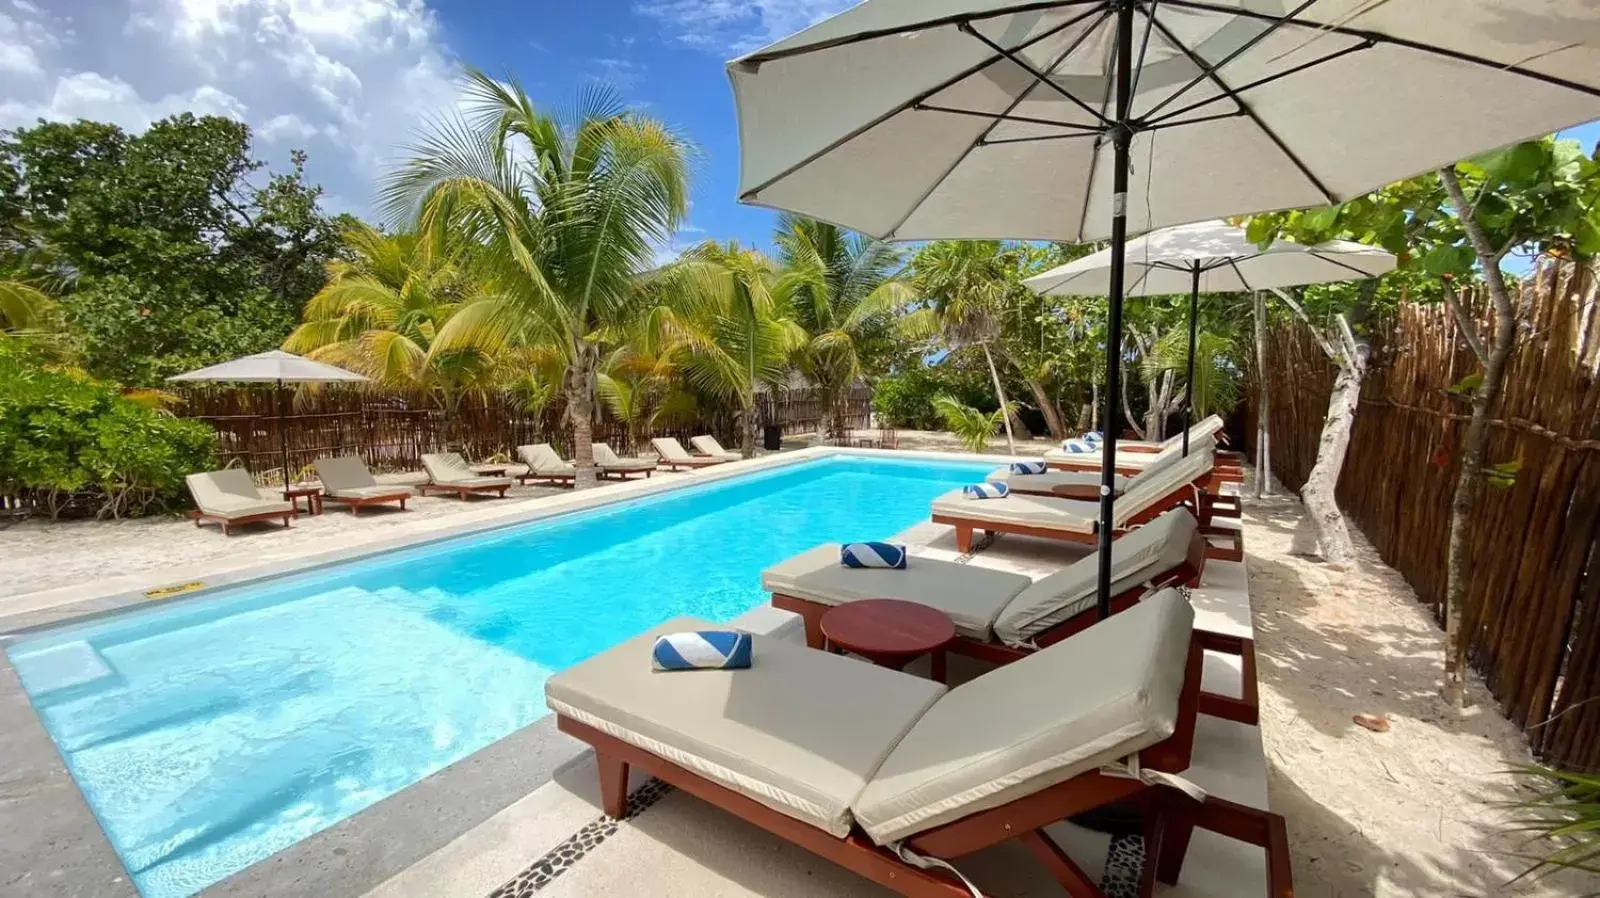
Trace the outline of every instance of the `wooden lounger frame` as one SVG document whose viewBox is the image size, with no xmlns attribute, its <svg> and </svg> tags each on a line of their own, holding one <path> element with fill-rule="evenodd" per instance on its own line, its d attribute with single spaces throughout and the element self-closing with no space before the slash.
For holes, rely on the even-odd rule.
<svg viewBox="0 0 1600 898">
<path fill-rule="evenodd" d="M 196 527 L 200 527 L 203 521 L 218 522 L 224 535 L 231 535 L 231 526 L 281 519 L 285 528 L 289 528 L 293 519 L 299 515 L 298 508 L 282 511 L 265 512 L 238 516 L 227 516 L 205 512 L 197 507 L 187 514 L 194 522 Z"/>
<path fill-rule="evenodd" d="M 469 494 L 480 494 L 494 492 L 502 499 L 511 485 L 480 484 L 476 485 L 466 484 L 438 483 L 430 483 L 421 485 L 417 488 L 420 495 L 427 496 L 430 491 L 438 493 L 454 493 L 459 498 L 464 500 Z"/>
<path fill-rule="evenodd" d="M 972 550 L 974 530 L 981 530 L 990 533 L 1011 533 L 1092 545 L 1099 541 L 1095 532 L 1080 532 L 1008 522 L 1000 523 L 934 512 L 931 519 L 935 523 L 946 524 L 955 527 L 958 551 L 965 553 Z M 1207 472 L 1194 480 L 1179 486 L 1132 517 L 1127 523 L 1129 527 L 1145 523 L 1165 512 L 1190 502 L 1195 494 L 1202 489 L 1202 484 L 1213 476 L 1211 472 Z M 1203 509 L 1195 509 L 1198 518 L 1203 516 Z M 1209 521 L 1202 519 L 1201 523 L 1204 527 Z"/>
<path fill-rule="evenodd" d="M 331 503 L 345 505 L 349 507 L 353 515 L 357 514 L 362 507 L 398 501 L 400 510 L 406 510 L 406 503 L 413 494 L 408 490 L 380 495 L 364 497 L 342 497 L 329 494 L 325 491 L 317 500 L 323 504 Z"/>
<path fill-rule="evenodd" d="M 628 480 L 633 475 L 642 473 L 647 480 L 658 468 L 620 468 L 612 469 L 596 464 L 596 477 L 601 480 L 613 478 L 624 481 Z"/>
<path fill-rule="evenodd" d="M 1241 698 L 1236 698 L 1218 693 L 1201 692 L 1201 713 L 1254 726 L 1259 725 L 1259 698 L 1253 640 L 1196 630 L 1196 636 L 1208 650 L 1241 657 Z M 1017 661 L 1086 629 L 1098 621 L 1097 609 L 1090 608 L 1043 631 L 1033 640 L 1038 648 L 1018 647 L 958 634 L 946 651 L 998 665 Z M 1114 614 L 1127 610 L 1145 596 L 1164 588 L 1180 586 L 1195 587 L 1199 584 L 1209 552 L 1206 538 L 1197 532 L 1191 539 L 1184 561 L 1178 566 L 1146 583 L 1133 586 L 1112 598 L 1111 609 Z M 820 626 L 823 615 L 836 606 L 775 592 L 771 596 L 772 607 L 798 614 L 802 618 L 807 646 L 820 650 L 825 640 Z"/>
<path fill-rule="evenodd" d="M 905 843 L 914 852 L 948 862 L 1013 839 L 1026 847 L 1072 898 L 1104 898 L 1104 894 L 1043 828 L 1079 813 L 1120 803 L 1142 807 L 1147 858 L 1138 893 L 1143 898 L 1153 895 L 1156 881 L 1176 884 L 1193 829 L 1199 827 L 1267 849 L 1270 898 L 1293 898 L 1285 827 L 1280 816 L 1213 798 L 1197 803 L 1179 791 L 1092 771 L 1028 796 L 919 833 Z M 951 875 L 912 866 L 856 829 L 843 839 L 779 812 L 663 758 L 571 718 L 557 714 L 557 729 L 592 745 L 596 753 L 603 810 L 618 820 L 627 814 L 629 769 L 634 766 L 773 834 L 909 898 L 971 898 L 968 889 Z M 1143 767 L 1178 774 L 1190 766 L 1199 704 L 1204 646 L 1198 637 L 1191 640 L 1175 733 L 1166 740 L 1139 753 Z"/>
<path fill-rule="evenodd" d="M 539 473 L 530 469 L 527 473 L 516 476 L 520 483 L 526 485 L 531 481 L 538 481 L 557 486 L 575 486 L 576 473 Z"/>
<path fill-rule="evenodd" d="M 722 460 L 706 457 L 679 459 L 672 459 L 662 456 L 657 465 L 665 467 L 670 471 L 676 471 L 682 468 L 697 469 L 726 463 Z"/>
</svg>

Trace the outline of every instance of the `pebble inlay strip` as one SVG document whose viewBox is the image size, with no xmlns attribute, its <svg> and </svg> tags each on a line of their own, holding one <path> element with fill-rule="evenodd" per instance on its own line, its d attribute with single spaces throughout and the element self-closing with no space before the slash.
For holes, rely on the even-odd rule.
<svg viewBox="0 0 1600 898">
<path fill-rule="evenodd" d="M 655 778 L 629 795 L 627 815 L 621 820 L 602 815 L 584 826 L 579 831 L 556 846 L 510 880 L 490 893 L 488 898 L 527 898 L 540 890 L 569 869 L 596 847 L 618 831 L 622 823 L 639 815 L 674 790 L 673 786 Z"/>
</svg>

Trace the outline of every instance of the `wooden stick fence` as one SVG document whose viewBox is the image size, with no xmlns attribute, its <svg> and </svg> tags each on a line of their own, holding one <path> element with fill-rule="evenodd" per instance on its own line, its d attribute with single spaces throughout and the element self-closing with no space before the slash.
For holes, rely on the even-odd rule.
<svg viewBox="0 0 1600 898">
<path fill-rule="evenodd" d="M 1488 463 L 1519 462 L 1513 486 L 1488 487 L 1472 532 L 1472 578 L 1463 625 L 1469 635 L 1470 658 L 1509 718 L 1524 728 L 1536 753 L 1548 762 L 1574 769 L 1600 771 L 1600 286 L 1600 269 L 1548 262 L 1522 286 L 1517 299 L 1522 326 L 1491 435 Z M 1343 510 L 1442 621 L 1449 508 L 1470 406 L 1449 388 L 1480 368 L 1446 308 L 1407 305 L 1375 332 L 1373 360 L 1337 493 Z M 1269 335 L 1267 371 L 1272 464 L 1286 487 L 1299 488 L 1313 463 L 1335 371 L 1302 326 L 1280 327 Z M 1486 297 L 1469 295 L 1466 300 L 1481 312 L 1480 330 L 1488 334 Z"/>
</svg>

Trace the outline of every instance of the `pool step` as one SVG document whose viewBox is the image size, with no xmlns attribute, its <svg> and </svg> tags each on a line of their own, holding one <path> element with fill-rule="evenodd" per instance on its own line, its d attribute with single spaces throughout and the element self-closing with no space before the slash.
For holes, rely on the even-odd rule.
<svg viewBox="0 0 1600 898">
<path fill-rule="evenodd" d="M 87 641 L 79 640 L 28 652 L 13 660 L 24 677 L 35 704 L 41 708 L 68 701 L 121 682 L 118 672 L 96 647 Z"/>
<path fill-rule="evenodd" d="M 305 800 L 308 794 L 350 776 L 363 782 L 369 778 L 358 771 L 371 765 L 374 757 L 368 747 L 349 744 L 347 737 L 329 736 L 319 739 L 296 740 L 265 756 L 232 758 L 212 769 L 205 779 L 168 804 L 170 823 L 153 835 L 121 851 L 131 873 L 140 874 L 178 856 L 197 852 L 249 827 L 261 825 L 280 810 Z M 272 776 L 270 771 L 294 771 L 286 776 Z"/>
<path fill-rule="evenodd" d="M 239 709 L 247 703 L 234 691 L 208 690 L 178 698 L 173 702 L 165 702 L 102 720 L 96 725 L 91 726 L 64 739 L 61 746 L 64 751 L 73 753 L 108 745 L 145 735 L 165 728 L 183 725 L 192 721 L 216 716 Z"/>
</svg>

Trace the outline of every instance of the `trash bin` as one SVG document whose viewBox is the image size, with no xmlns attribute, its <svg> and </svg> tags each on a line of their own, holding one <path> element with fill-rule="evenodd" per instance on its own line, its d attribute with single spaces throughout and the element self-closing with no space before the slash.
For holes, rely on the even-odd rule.
<svg viewBox="0 0 1600 898">
<path fill-rule="evenodd" d="M 770 451 L 777 451 L 781 449 L 782 445 L 782 427 L 778 425 L 767 425 L 763 427 L 763 449 Z"/>
</svg>

